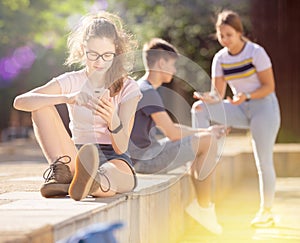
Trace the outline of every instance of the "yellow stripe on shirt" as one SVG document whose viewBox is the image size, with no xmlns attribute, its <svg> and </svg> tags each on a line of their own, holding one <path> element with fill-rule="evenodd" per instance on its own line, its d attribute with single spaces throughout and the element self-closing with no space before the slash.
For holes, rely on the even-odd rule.
<svg viewBox="0 0 300 243">
<path fill-rule="evenodd" d="M 255 73 L 256 71 L 255 67 L 254 69 L 251 70 L 247 72 L 238 74 L 236 75 L 227 75 L 225 76 L 225 80 L 227 81 L 235 79 L 243 78 L 248 77 Z"/>
</svg>

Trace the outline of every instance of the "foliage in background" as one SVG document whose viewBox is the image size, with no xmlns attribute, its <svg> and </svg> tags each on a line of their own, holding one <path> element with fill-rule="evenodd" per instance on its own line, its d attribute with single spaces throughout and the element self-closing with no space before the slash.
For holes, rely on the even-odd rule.
<svg viewBox="0 0 300 243">
<path fill-rule="evenodd" d="M 1 0 L 0 4 L 0 99 L 1 104 L 0 111 L 1 116 L 0 123 L 0 130 L 8 126 L 10 113 L 14 97 L 18 94 L 26 91 L 44 83 L 52 77 L 62 72 L 65 68 L 63 65 L 65 54 L 66 35 L 68 31 L 68 25 L 76 16 L 86 12 L 90 1 L 73 0 L 71 1 L 46 0 Z"/>
<path fill-rule="evenodd" d="M 210 66 L 211 58 L 220 47 L 214 37 L 214 25 L 216 13 L 223 9 L 232 9 L 238 11 L 244 18 L 245 26 L 250 27 L 248 16 L 248 0 L 197 0 L 199 1 L 191 0 L 150 0 L 142 2 L 138 1 L 126 0 L 121 1 L 115 0 L 111 0 L 108 9 L 112 11 L 117 11 L 123 18 L 133 33 L 135 33 L 141 44 L 153 37 L 158 36 L 163 38 L 175 45 L 182 54 L 192 59 L 196 62 L 200 64 L 203 68 L 208 70 Z"/>
<path fill-rule="evenodd" d="M 248 16 L 248 0 L 149 0 L 145 1 L 131 0 L 91 0 L 87 1 L 77 0 L 0 0 L 0 100 L 1 104 L 0 111 L 0 130 L 8 125 L 10 111 L 12 107 L 13 98 L 18 94 L 33 88 L 46 82 L 51 78 L 63 72 L 67 68 L 63 65 L 66 55 L 66 37 L 70 28 L 82 14 L 103 9 L 119 14 L 124 20 L 128 28 L 134 33 L 141 44 L 155 36 L 163 38 L 175 45 L 182 54 L 200 66 L 209 74 L 211 59 L 220 46 L 214 38 L 214 18 L 217 11 L 226 8 L 236 10 L 243 16 L 247 31 L 250 27 Z M 191 88 L 185 83 L 180 83 L 181 89 L 191 92 Z"/>
</svg>

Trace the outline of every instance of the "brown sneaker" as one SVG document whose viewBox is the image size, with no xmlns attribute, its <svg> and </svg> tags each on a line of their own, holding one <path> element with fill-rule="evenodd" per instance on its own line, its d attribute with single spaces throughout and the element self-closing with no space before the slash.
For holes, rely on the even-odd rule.
<svg viewBox="0 0 300 243">
<path fill-rule="evenodd" d="M 92 144 L 85 144 L 79 150 L 76 158 L 75 171 L 74 177 L 71 183 L 69 190 L 69 194 L 71 198 L 77 201 L 81 200 L 88 195 L 90 191 L 98 170 L 99 164 L 98 150 L 96 146 Z"/>
<path fill-rule="evenodd" d="M 66 164 L 70 163 L 71 162 L 71 158 L 70 157 L 66 155 L 67 156 L 62 156 L 60 157 L 52 164 L 50 166 L 44 173 L 43 176 L 45 180 L 44 184 L 41 186 L 40 191 L 43 197 L 49 198 L 54 197 L 64 197 L 69 194 L 68 193 L 69 186 L 72 180 L 72 176 L 71 172 L 69 168 Z M 67 162 L 61 161 L 63 158 L 67 158 L 68 160 Z"/>
</svg>

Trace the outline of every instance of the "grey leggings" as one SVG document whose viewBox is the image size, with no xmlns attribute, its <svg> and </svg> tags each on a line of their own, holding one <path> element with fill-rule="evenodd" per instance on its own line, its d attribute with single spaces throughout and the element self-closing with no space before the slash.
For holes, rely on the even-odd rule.
<svg viewBox="0 0 300 243">
<path fill-rule="evenodd" d="M 244 102 L 240 105 L 233 105 L 226 100 L 217 104 L 207 105 L 203 104 L 201 101 L 197 101 L 193 106 L 192 113 L 192 121 L 193 127 L 200 128 L 204 128 L 209 126 L 211 121 L 227 125 L 225 126 L 236 128 L 250 129 L 252 136 L 252 142 L 257 171 L 258 171 L 260 195 L 260 206 L 268 208 L 272 207 L 275 194 L 275 189 L 276 177 L 273 160 L 273 149 L 280 125 L 280 111 L 277 99 L 275 93 L 273 93 L 261 99 L 253 99 L 248 102 Z M 203 108 L 200 112 L 194 109 L 198 104 Z"/>
</svg>

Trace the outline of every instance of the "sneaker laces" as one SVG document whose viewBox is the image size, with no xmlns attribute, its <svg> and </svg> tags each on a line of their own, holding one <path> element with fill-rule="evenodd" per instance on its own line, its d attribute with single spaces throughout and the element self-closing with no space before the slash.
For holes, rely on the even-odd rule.
<svg viewBox="0 0 300 243">
<path fill-rule="evenodd" d="M 55 179 L 55 175 L 56 169 L 58 164 L 63 164 L 65 165 L 71 162 L 71 157 L 67 155 L 63 155 L 65 156 L 61 156 L 54 161 L 54 163 L 53 163 L 45 170 L 43 174 L 43 178 L 45 179 L 45 183 L 51 180 L 51 179 Z M 64 158 L 67 158 L 68 160 L 67 162 L 63 161 L 60 160 Z"/>
<path fill-rule="evenodd" d="M 105 172 L 106 174 L 106 170 L 102 167 L 100 167 L 98 171 L 100 175 L 99 178 L 99 185 L 102 192 L 104 192 L 104 193 L 109 191 L 111 187 L 111 184 L 109 179 L 106 175 Z M 101 184 L 101 176 L 103 176 L 106 180 L 108 184 L 108 187 L 105 191 L 103 188 Z"/>
</svg>

